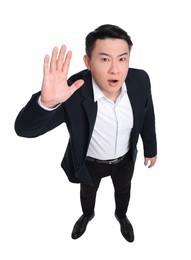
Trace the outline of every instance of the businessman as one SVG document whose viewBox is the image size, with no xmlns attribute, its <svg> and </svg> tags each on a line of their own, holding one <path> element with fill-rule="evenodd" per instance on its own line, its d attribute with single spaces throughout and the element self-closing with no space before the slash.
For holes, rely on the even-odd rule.
<svg viewBox="0 0 191 260">
<path fill-rule="evenodd" d="M 116 25 L 104 24 L 95 29 L 86 36 L 85 43 L 86 52 L 83 58 L 87 69 L 81 71 L 75 74 L 68 79 L 68 75 L 72 53 L 66 50 L 66 46 L 62 44 L 60 51 L 56 46 L 53 50 L 50 58 L 47 54 L 44 59 L 44 69 L 42 86 L 40 91 L 34 94 L 18 115 L 15 122 L 15 131 L 19 136 L 31 138 L 42 135 L 65 122 L 69 133 L 69 141 L 61 165 L 71 183 L 80 183 L 80 198 L 82 210 L 82 214 L 75 224 L 71 235 L 74 240 L 83 235 L 89 222 L 95 216 L 95 209 L 96 195 L 102 178 L 111 177 L 114 189 L 115 207 L 115 216 L 120 225 L 121 234 L 129 242 L 134 242 L 134 232 L 132 224 L 127 217 L 127 213 L 130 197 L 131 185 L 136 159 L 138 137 L 142 139 L 144 151 L 144 165 L 150 168 L 155 165 L 157 157 L 157 144 L 155 126 L 155 117 L 149 76 L 144 70 L 129 68 L 130 54 L 133 43 L 126 31 Z"/>
</svg>

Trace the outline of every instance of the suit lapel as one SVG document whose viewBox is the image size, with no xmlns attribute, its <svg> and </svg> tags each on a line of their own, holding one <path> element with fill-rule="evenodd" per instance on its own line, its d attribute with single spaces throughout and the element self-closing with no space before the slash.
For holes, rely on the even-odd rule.
<svg viewBox="0 0 191 260">
<path fill-rule="evenodd" d="M 83 107 L 88 119 L 89 125 L 89 129 L 88 144 L 92 135 L 93 130 L 96 118 L 97 112 L 97 102 L 94 102 L 93 97 L 93 91 L 91 75 L 90 73 L 87 73 L 86 77 L 84 79 L 85 82 L 83 86 L 82 87 L 82 94 L 83 98 L 82 103 Z"/>
<path fill-rule="evenodd" d="M 135 128 L 136 122 L 138 111 L 137 99 L 138 95 L 135 84 L 137 83 L 135 82 L 134 81 L 131 77 L 127 77 L 126 82 L 127 92 L 131 105 L 133 112 L 134 122 L 134 126 Z"/>
</svg>

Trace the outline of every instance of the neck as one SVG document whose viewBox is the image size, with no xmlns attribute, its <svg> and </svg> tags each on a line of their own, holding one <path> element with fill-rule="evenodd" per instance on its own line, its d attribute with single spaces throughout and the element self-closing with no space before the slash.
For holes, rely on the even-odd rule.
<svg viewBox="0 0 191 260">
<path fill-rule="evenodd" d="M 109 93 L 104 91 L 103 92 L 105 96 L 106 97 L 114 102 L 116 102 L 116 101 L 119 96 L 121 92 L 121 89 L 119 89 L 119 91 L 113 93 Z"/>
</svg>

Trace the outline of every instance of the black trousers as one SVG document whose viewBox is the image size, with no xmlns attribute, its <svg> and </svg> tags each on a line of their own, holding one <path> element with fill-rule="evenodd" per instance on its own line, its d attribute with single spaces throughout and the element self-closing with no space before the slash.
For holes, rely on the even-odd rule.
<svg viewBox="0 0 191 260">
<path fill-rule="evenodd" d="M 99 187 L 102 178 L 109 176 L 111 177 L 114 188 L 114 195 L 116 208 L 115 211 L 118 217 L 121 218 L 125 217 L 129 203 L 130 197 L 131 182 L 134 170 L 134 163 L 130 155 L 130 150 L 126 155 L 123 160 L 115 164 L 107 164 L 103 163 L 86 161 L 86 165 L 93 182 L 93 185 L 88 185 L 84 183 L 81 183 L 80 190 L 80 196 L 82 211 L 85 216 L 90 217 L 94 211 L 97 191 Z"/>
</svg>

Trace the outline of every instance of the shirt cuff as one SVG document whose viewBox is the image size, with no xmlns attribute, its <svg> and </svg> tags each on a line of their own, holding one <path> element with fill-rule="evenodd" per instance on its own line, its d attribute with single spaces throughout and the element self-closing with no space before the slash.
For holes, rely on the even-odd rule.
<svg viewBox="0 0 191 260">
<path fill-rule="evenodd" d="M 38 103 L 40 106 L 41 107 L 46 110 L 48 111 L 52 111 L 59 107 L 61 105 L 59 104 L 53 108 L 49 108 L 43 105 L 41 101 L 41 96 L 39 96 Z"/>
</svg>

